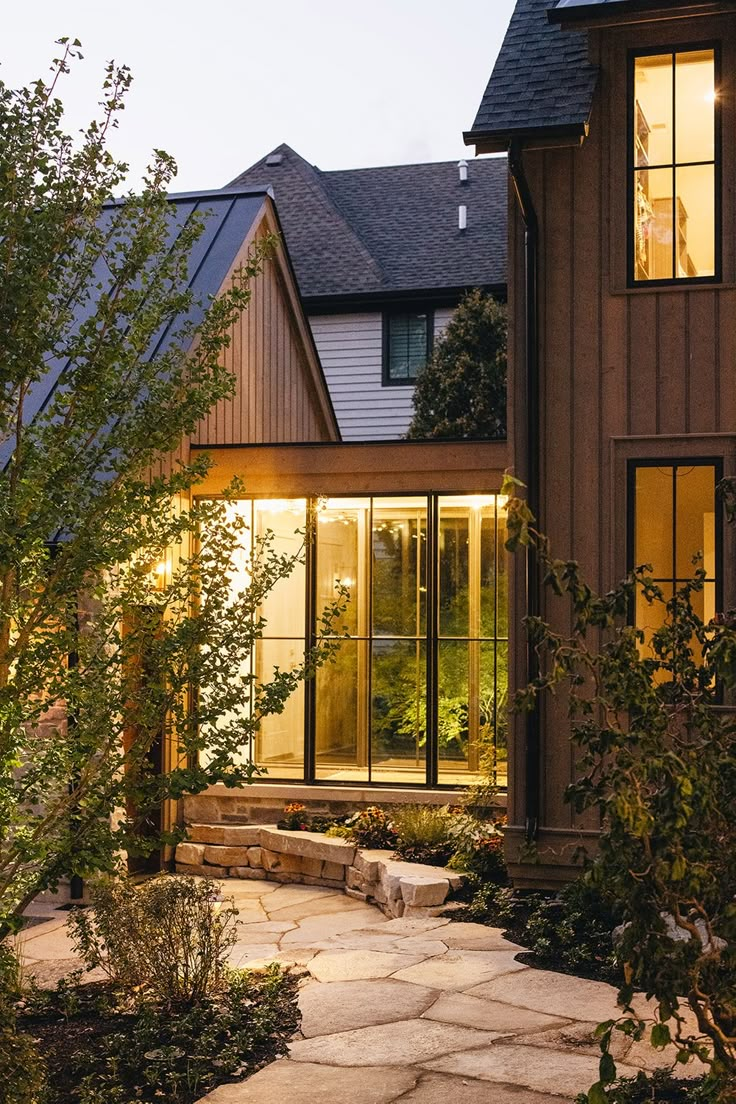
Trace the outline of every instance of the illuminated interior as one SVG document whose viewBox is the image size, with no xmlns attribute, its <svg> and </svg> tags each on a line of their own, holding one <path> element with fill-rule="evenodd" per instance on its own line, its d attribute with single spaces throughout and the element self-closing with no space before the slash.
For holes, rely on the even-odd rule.
<svg viewBox="0 0 736 1104">
<path fill-rule="evenodd" d="M 340 641 L 334 661 L 320 668 L 315 681 L 313 709 L 308 708 L 304 685 L 292 696 L 282 714 L 264 719 L 253 748 L 243 748 L 243 757 L 267 769 L 269 778 L 345 782 L 458 785 L 476 780 L 485 766 L 495 771 L 498 784 L 506 785 L 507 633 L 507 580 L 504 553 L 504 498 L 495 495 L 473 496 L 362 497 L 274 502 L 241 500 L 228 507 L 244 515 L 250 533 L 232 582 L 233 594 L 247 584 L 247 563 L 253 539 L 271 529 L 277 552 L 292 552 L 298 548 L 308 512 L 313 512 L 315 537 L 309 570 L 302 567 L 277 585 L 261 610 L 267 626 L 253 659 L 256 680 L 267 681 L 274 667 L 289 668 L 303 657 L 308 632 L 307 608 L 318 618 L 334 596 L 336 581 L 349 589 L 348 606 L 338 625 Z"/>
<path fill-rule="evenodd" d="M 717 577 L 716 572 L 716 468 L 711 464 L 683 464 L 664 466 L 637 466 L 635 473 L 634 565 L 652 565 L 652 576 L 668 601 L 682 584 L 692 579 L 701 564 L 707 577 L 703 590 L 692 595 L 694 612 L 707 624 L 716 614 Z M 650 604 L 637 592 L 635 622 L 649 636 L 663 625 L 665 610 L 661 603 Z"/>
<path fill-rule="evenodd" d="M 634 278 L 639 281 L 702 278 L 716 275 L 715 183 L 715 119 L 717 96 L 715 81 L 715 54 L 711 48 L 637 57 L 634 64 L 633 177 L 634 233 Z"/>
</svg>

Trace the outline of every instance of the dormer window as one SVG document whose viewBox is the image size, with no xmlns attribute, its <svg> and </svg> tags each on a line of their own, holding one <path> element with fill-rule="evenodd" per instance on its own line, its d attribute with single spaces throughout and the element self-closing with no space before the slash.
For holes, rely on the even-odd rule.
<svg viewBox="0 0 736 1104">
<path fill-rule="evenodd" d="M 640 54 L 633 56 L 630 152 L 630 210 L 632 222 L 630 272 L 632 283 L 707 280 L 718 279 L 717 214 L 718 175 L 717 160 L 717 54 L 713 47 Z"/>
</svg>

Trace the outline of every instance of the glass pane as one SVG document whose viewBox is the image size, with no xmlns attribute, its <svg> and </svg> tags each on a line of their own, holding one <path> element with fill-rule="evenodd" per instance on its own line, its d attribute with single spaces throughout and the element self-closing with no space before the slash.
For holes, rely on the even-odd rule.
<svg viewBox="0 0 736 1104">
<path fill-rule="evenodd" d="M 672 541 L 673 537 L 673 484 L 671 467 L 642 467 L 636 469 L 635 500 L 635 520 L 634 567 L 651 564 L 653 578 L 671 579 L 673 571 Z"/>
<path fill-rule="evenodd" d="M 676 108 L 676 134 L 675 159 L 677 163 L 704 161 L 713 161 L 715 156 L 715 59 L 713 50 L 699 50 L 676 54 L 675 98 Z"/>
<path fill-rule="evenodd" d="M 637 628 L 643 630 L 645 635 L 645 642 L 641 653 L 648 658 L 652 658 L 652 652 L 649 643 L 654 632 L 662 627 L 667 617 L 666 604 L 673 596 L 673 586 L 661 583 L 657 585 L 664 595 L 664 601 L 657 600 L 650 604 L 642 595 L 641 591 L 637 591 L 635 606 L 635 624 Z"/>
<path fill-rule="evenodd" d="M 495 506 L 483 508 L 481 519 L 481 544 L 480 553 L 481 585 L 480 595 L 481 611 L 481 637 L 506 637 L 508 633 L 506 559 L 504 545 L 506 528 L 505 509 L 500 503 L 500 496 L 497 496 Z"/>
<path fill-rule="evenodd" d="M 470 579 L 470 512 L 467 505 L 451 505 L 452 500 L 440 499 L 439 559 L 439 631 L 442 636 L 470 636 L 469 601 Z"/>
<path fill-rule="evenodd" d="M 265 634 L 269 636 L 304 637 L 305 627 L 306 577 L 304 562 L 297 562 L 287 577 L 280 579 L 266 597 L 261 606 L 261 612 L 266 621 Z M 303 547 L 304 537 L 298 530 L 304 530 L 306 523 L 306 503 L 304 499 L 292 500 L 257 500 L 254 504 L 255 532 L 258 538 L 265 537 L 268 532 L 274 534 L 268 545 L 275 554 L 288 557 L 299 556 Z"/>
<path fill-rule="evenodd" d="M 427 351 L 428 315 L 420 313 L 418 314 L 394 315 L 389 318 L 389 374 L 391 379 L 413 381 L 418 371 L 425 364 Z"/>
<path fill-rule="evenodd" d="M 454 641 L 444 641 L 439 644 L 438 655 L 439 676 L 438 683 L 438 735 L 439 769 L 443 774 L 467 770 L 469 751 L 472 751 L 473 770 L 478 771 L 478 714 L 479 644 Z M 471 684 L 474 692 L 473 701 L 468 703 Z"/>
<path fill-rule="evenodd" d="M 635 249 L 635 275 L 638 280 L 672 279 L 674 275 L 673 222 L 673 171 L 669 169 L 641 170 L 635 174 L 634 205 Z"/>
<path fill-rule="evenodd" d="M 337 581 L 349 588 L 350 595 L 346 611 L 339 621 L 340 629 L 344 626 L 352 636 L 366 636 L 368 632 L 368 584 L 367 539 L 370 499 L 330 499 L 318 513 L 317 528 L 317 610 L 321 612 L 334 598 Z"/>
<path fill-rule="evenodd" d="M 368 724 L 367 711 L 368 689 L 368 643 L 361 641 L 343 641 L 334 661 L 320 668 L 316 677 L 316 777 L 323 779 L 368 781 Z"/>
<path fill-rule="evenodd" d="M 426 650 L 423 642 L 380 640 L 373 642 L 371 722 L 372 727 L 371 762 L 371 781 L 426 782 L 425 756 L 426 752 Z"/>
<path fill-rule="evenodd" d="M 482 644 L 482 668 L 484 680 L 492 659 L 494 665 L 493 688 L 493 695 L 487 697 L 483 689 L 481 721 L 493 732 L 493 761 L 497 785 L 506 787 L 508 780 L 508 740 L 509 682 L 508 643 L 498 643 L 494 649 L 488 644 Z"/>
<path fill-rule="evenodd" d="M 677 277 L 712 277 L 715 273 L 715 170 L 713 164 L 678 168 L 675 175 L 676 193 Z"/>
<path fill-rule="evenodd" d="M 673 71 L 671 54 L 636 58 L 635 65 L 634 165 L 639 166 L 673 164 Z"/>
<path fill-rule="evenodd" d="M 425 633 L 426 613 L 426 498 L 410 499 L 374 499 L 372 544 L 373 570 L 373 633 L 378 636 L 416 636 Z"/>
<path fill-rule="evenodd" d="M 689 467 L 677 467 L 676 473 L 677 514 L 676 535 L 676 578 L 684 580 L 691 579 L 699 566 L 704 566 L 710 578 L 715 578 L 715 469 L 711 466 L 700 465 Z M 701 558 L 697 565 L 693 561 L 696 556 Z"/>
<path fill-rule="evenodd" d="M 301 681 L 297 687 L 287 699 L 282 712 L 264 717 L 261 722 L 256 741 L 258 765 L 267 768 L 270 774 L 276 777 L 303 778 L 304 712 L 304 685 Z M 259 684 L 268 683 L 273 677 L 274 669 L 290 670 L 304 660 L 304 638 L 297 640 L 262 640 L 256 646 L 256 676 Z"/>
</svg>

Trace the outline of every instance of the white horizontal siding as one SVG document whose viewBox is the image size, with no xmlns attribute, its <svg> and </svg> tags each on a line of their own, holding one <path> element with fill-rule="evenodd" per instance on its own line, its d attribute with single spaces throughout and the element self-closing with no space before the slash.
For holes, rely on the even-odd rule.
<svg viewBox="0 0 736 1104">
<path fill-rule="evenodd" d="M 382 386 L 382 355 L 383 321 L 381 312 L 313 316 L 309 320 L 330 392 L 343 439 L 348 441 L 398 439 L 405 435 L 413 415 L 413 386 Z M 453 312 L 449 307 L 435 311 L 434 331 L 435 341 Z"/>
</svg>

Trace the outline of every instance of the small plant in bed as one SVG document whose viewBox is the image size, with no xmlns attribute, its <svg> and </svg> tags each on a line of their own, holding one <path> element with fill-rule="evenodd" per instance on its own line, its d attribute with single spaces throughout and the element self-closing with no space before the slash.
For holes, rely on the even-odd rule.
<svg viewBox="0 0 736 1104">
<path fill-rule="evenodd" d="M 74 913 L 70 923 L 77 948 L 88 968 L 97 967 L 107 976 L 105 981 L 82 984 L 78 974 L 63 982 L 53 992 L 35 990 L 19 1005 L 19 1028 L 33 1039 L 46 1060 L 46 1083 L 37 1104 L 129 1104 L 167 1101 L 173 1104 L 191 1104 L 221 1083 L 240 1079 L 281 1054 L 297 1026 L 296 979 L 274 966 L 260 972 L 236 971 L 227 967 L 227 956 L 236 938 L 233 906 L 219 900 L 217 883 L 165 876 L 136 887 L 124 880 L 101 883 L 93 892 L 92 909 Z"/>
<path fill-rule="evenodd" d="M 642 1072 L 633 1078 L 622 1078 L 608 1088 L 608 1104 L 713 1104 L 713 1097 L 706 1086 L 703 1078 L 688 1080 L 673 1077 L 670 1071 L 662 1070 L 649 1075 Z M 582 1093 L 575 1098 L 575 1104 L 588 1104 L 588 1093 Z"/>
<path fill-rule="evenodd" d="M 392 813 L 391 822 L 397 837 L 395 853 L 398 858 L 412 862 L 443 866 L 449 861 L 456 849 L 456 844 L 452 834 L 455 816 L 447 806 L 440 807 L 429 805 L 412 804 L 397 807 Z"/>
</svg>

